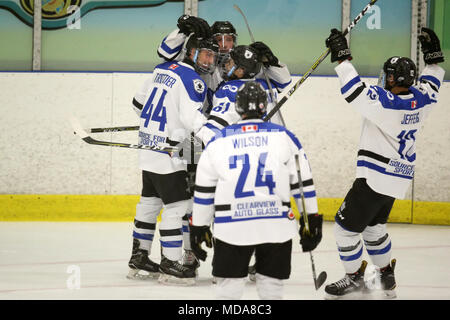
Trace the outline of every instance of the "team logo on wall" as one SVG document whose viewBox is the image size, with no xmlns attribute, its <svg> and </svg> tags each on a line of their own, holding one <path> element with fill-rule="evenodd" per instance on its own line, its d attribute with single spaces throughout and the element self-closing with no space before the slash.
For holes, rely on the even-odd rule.
<svg viewBox="0 0 450 320">
<path fill-rule="evenodd" d="M 185 1 L 183 0 L 136 0 L 132 1 L 120 0 L 109 0 L 104 1 L 92 0 L 42 0 L 42 29 L 47 30 L 68 28 L 79 20 L 89 12 L 96 9 L 142 7 L 158 6 L 163 4 L 168 1 Z M 32 27 L 34 18 L 34 0 L 0 0 L 0 9 L 5 9 L 11 12 L 24 23 Z"/>
</svg>

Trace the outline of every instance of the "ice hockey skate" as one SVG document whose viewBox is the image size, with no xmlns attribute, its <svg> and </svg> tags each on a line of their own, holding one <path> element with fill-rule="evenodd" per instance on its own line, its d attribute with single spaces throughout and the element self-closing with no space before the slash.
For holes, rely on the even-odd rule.
<svg viewBox="0 0 450 320">
<path fill-rule="evenodd" d="M 396 259 L 392 259 L 391 263 L 387 266 L 383 268 L 375 270 L 374 276 L 368 281 L 366 281 L 365 286 L 364 292 L 367 296 L 368 299 L 393 299 L 397 297 L 395 289 L 396 285 L 394 271 L 396 263 Z"/>
<path fill-rule="evenodd" d="M 192 250 L 185 250 L 182 261 L 184 266 L 194 270 L 196 275 L 198 275 L 198 269 L 200 265 L 200 263 Z"/>
<path fill-rule="evenodd" d="M 135 279 L 144 280 L 158 278 L 160 274 L 159 273 L 159 265 L 149 259 L 147 250 L 139 249 L 139 241 L 134 238 L 133 243 L 132 255 L 129 261 L 128 265 L 130 269 L 127 278 L 130 279 Z"/>
<path fill-rule="evenodd" d="M 190 268 L 182 264 L 177 261 L 170 260 L 163 255 L 162 254 L 161 261 L 159 268 L 160 274 L 158 282 L 162 284 L 169 284 L 189 286 L 195 284 L 195 269 Z"/>
<path fill-rule="evenodd" d="M 325 299 L 329 300 L 340 299 L 354 299 L 360 297 L 365 287 L 364 278 L 364 273 L 367 266 L 367 261 L 363 260 L 360 267 L 357 272 L 350 274 L 346 274 L 343 279 L 328 285 L 325 288 L 326 296 L 325 294 Z"/>
</svg>

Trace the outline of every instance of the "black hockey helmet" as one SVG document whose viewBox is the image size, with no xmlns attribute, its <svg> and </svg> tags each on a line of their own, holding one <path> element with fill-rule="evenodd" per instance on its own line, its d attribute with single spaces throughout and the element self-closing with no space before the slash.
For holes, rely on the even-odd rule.
<svg viewBox="0 0 450 320">
<path fill-rule="evenodd" d="M 239 89 L 236 96 L 235 109 L 238 114 L 242 117 L 242 115 L 246 115 L 246 118 L 256 118 L 261 119 L 266 112 L 267 104 L 267 93 L 258 82 L 254 81 L 249 81 L 242 85 Z"/>
<path fill-rule="evenodd" d="M 379 83 L 381 85 L 388 90 L 393 88 L 387 82 L 387 78 L 392 75 L 396 86 L 408 88 L 414 84 L 417 80 L 417 69 L 415 63 L 410 59 L 406 57 L 394 56 L 388 59 L 384 64 Z"/>
<path fill-rule="evenodd" d="M 197 38 L 193 35 L 191 35 L 186 44 L 186 56 L 189 57 L 191 53 L 192 49 L 195 49 L 194 55 L 191 59 L 197 72 L 202 73 L 212 73 L 217 63 L 217 55 L 219 47 L 213 38 Z M 203 50 L 207 50 L 214 53 L 215 57 L 214 59 L 214 63 L 208 66 L 199 64 L 198 59 L 199 53 Z"/>
<path fill-rule="evenodd" d="M 230 78 L 233 74 L 236 69 L 241 68 L 244 70 L 244 74 L 243 78 L 247 79 L 252 78 L 259 72 L 261 68 L 261 64 L 258 60 L 258 58 L 256 50 L 249 46 L 245 45 L 241 45 L 234 48 L 230 53 L 231 58 L 234 62 L 234 66 L 228 71 L 224 78 Z"/>
<path fill-rule="evenodd" d="M 237 35 L 236 30 L 232 24 L 228 21 L 216 21 L 211 27 L 212 36 L 223 35 L 223 34 L 232 35 L 234 39 L 234 41 L 236 41 Z"/>
</svg>

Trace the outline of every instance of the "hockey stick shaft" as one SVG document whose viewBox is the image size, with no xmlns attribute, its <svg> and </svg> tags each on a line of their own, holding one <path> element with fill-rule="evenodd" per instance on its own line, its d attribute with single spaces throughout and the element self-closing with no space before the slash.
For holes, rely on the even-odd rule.
<svg viewBox="0 0 450 320">
<path fill-rule="evenodd" d="M 93 139 L 81 126 L 77 119 L 73 117 L 69 119 L 75 134 L 78 135 L 83 141 L 89 144 L 105 146 L 116 147 L 128 148 L 135 149 L 148 150 L 164 152 L 170 154 L 170 153 L 179 151 L 179 148 L 175 147 L 164 147 L 152 146 L 136 144 L 123 143 L 119 142 L 112 142 Z"/>
<path fill-rule="evenodd" d="M 328 47 L 322 54 L 314 63 L 310 68 L 299 80 L 287 93 L 277 104 L 267 115 L 263 120 L 266 121 L 270 120 L 273 116 L 284 104 L 301 85 L 312 73 L 319 65 L 322 61 L 326 59 L 330 52 Z M 367 12 L 377 0 L 371 0 L 369 4 L 365 7 L 343 32 L 344 36 L 348 34 L 355 26 Z"/>
<path fill-rule="evenodd" d="M 249 25 L 246 17 L 240 7 L 235 4 L 234 3 L 234 8 L 241 14 L 247 27 L 252 43 L 254 43 L 255 39 Z M 262 71 L 266 82 L 267 82 L 269 89 L 270 96 L 273 103 L 277 104 L 277 101 L 273 92 L 273 88 L 265 70 L 262 66 Z M 281 114 L 281 112 L 279 112 L 279 116 L 284 127 L 285 123 L 283 118 Z"/>
<path fill-rule="evenodd" d="M 306 208 L 303 190 L 303 185 L 301 173 L 300 163 L 298 154 L 296 154 L 295 157 L 299 187 L 300 196 L 302 208 L 302 212 L 301 214 L 304 220 L 306 234 L 309 235 L 310 231 L 309 227 L 308 214 Z M 326 280 L 326 273 L 322 271 L 318 278 L 316 273 L 315 264 L 312 252 L 310 250 L 309 252 L 313 276 L 314 283 L 316 291 Z M 298 207 L 298 201 L 297 204 Z"/>
<path fill-rule="evenodd" d="M 108 132 L 112 133 L 114 132 L 131 131 L 135 131 L 139 130 L 140 127 L 138 126 L 119 126 L 117 127 L 113 127 L 95 128 L 91 128 L 87 131 L 90 133 L 104 133 Z"/>
</svg>

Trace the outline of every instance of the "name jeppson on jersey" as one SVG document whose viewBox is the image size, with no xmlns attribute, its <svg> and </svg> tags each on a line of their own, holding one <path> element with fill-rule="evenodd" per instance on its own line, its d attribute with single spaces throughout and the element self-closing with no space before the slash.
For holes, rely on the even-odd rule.
<svg viewBox="0 0 450 320">
<path fill-rule="evenodd" d="M 419 78 L 418 84 L 410 87 L 409 94 L 396 95 L 378 86 L 370 86 L 362 82 L 357 72 L 351 63 L 347 59 L 335 68 L 341 84 L 341 92 L 347 101 L 359 111 L 363 117 L 362 129 L 357 161 L 356 178 L 365 178 L 368 184 L 374 191 L 400 199 L 404 199 L 414 174 L 416 155 L 416 139 L 426 118 L 431 110 L 436 104 L 438 96 L 438 91 L 443 80 L 445 71 L 436 64 L 426 66 Z"/>
<path fill-rule="evenodd" d="M 293 134 L 282 126 L 260 120 L 244 120 L 221 130 L 211 141 L 201 155 L 197 170 L 192 219 L 192 224 L 198 226 L 209 225 L 214 222 L 213 231 L 216 238 L 234 245 L 248 245 L 271 242 L 279 243 L 287 241 L 298 235 L 298 223 L 290 208 L 290 197 L 293 196 L 298 199 L 300 195 L 294 155 L 299 154 L 305 197 L 306 209 L 309 214 L 318 212 L 316 195 L 309 164 L 301 144 Z"/>
<path fill-rule="evenodd" d="M 241 119 L 235 108 L 236 96 L 239 88 L 249 81 L 255 81 L 262 85 L 263 89 L 266 91 L 268 99 L 267 109 L 267 113 L 271 111 L 275 104 L 271 99 L 270 90 L 266 81 L 262 79 L 256 79 L 240 79 L 227 81 L 220 85 L 213 97 L 213 106 L 204 127 L 199 130 L 198 137 L 202 140 L 204 144 L 207 144 L 220 130 L 229 125 L 236 123 Z M 278 83 L 272 80 L 272 84 L 275 89 L 282 90 L 291 82 L 285 83 Z M 277 124 L 282 124 L 278 112 L 271 119 L 270 121 Z M 277 99 L 277 90 L 273 90 L 274 99 Z"/>
<path fill-rule="evenodd" d="M 206 97 L 206 84 L 192 66 L 182 62 L 167 62 L 156 66 L 151 76 L 136 94 L 133 100 L 134 109 L 140 117 L 139 144 L 153 146 L 174 146 L 190 137 L 190 132 L 196 133 L 207 120 L 201 111 Z M 140 150 L 140 169 L 160 174 L 166 174 L 186 169 L 186 162 L 176 157 L 171 157 L 167 153 L 148 150 Z"/>
</svg>

